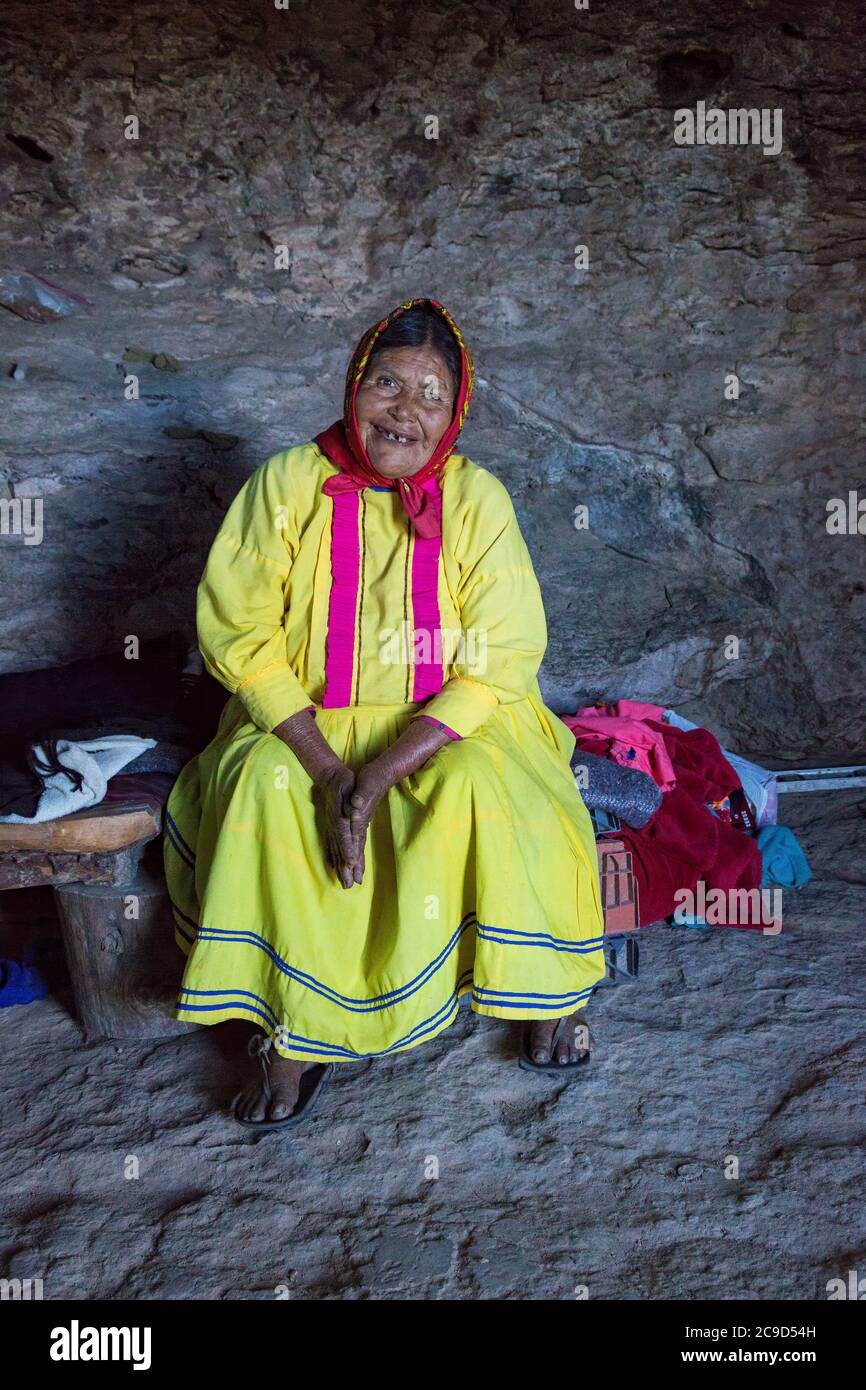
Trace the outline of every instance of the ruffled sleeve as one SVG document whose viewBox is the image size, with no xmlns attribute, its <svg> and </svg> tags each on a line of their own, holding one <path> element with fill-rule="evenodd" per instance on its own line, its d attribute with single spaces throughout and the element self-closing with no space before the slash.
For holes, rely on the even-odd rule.
<svg viewBox="0 0 866 1390">
<path fill-rule="evenodd" d="M 241 489 L 231 505 L 214 540 L 197 593 L 197 637 L 207 670 L 242 701 L 252 721 L 266 732 L 305 708 L 316 708 L 286 658 L 285 587 L 298 546 L 298 516 L 292 493 L 292 477 L 283 452 L 263 463 Z"/>
</svg>

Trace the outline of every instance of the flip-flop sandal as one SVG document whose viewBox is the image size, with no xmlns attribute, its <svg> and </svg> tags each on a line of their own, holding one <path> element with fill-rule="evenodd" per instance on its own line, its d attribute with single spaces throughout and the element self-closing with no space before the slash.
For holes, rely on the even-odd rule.
<svg viewBox="0 0 866 1390">
<path fill-rule="evenodd" d="M 528 1021 L 523 1031 L 520 1054 L 518 1058 L 519 1067 L 526 1070 L 561 1076 L 572 1075 L 580 1068 L 588 1064 L 590 1060 L 590 1053 L 588 1049 L 575 1062 L 561 1063 L 554 1061 L 554 1053 L 557 1043 L 562 1040 L 571 1016 L 564 1016 L 558 1021 L 549 1045 L 551 1060 L 547 1063 L 542 1064 L 534 1061 L 528 1049 L 532 1023 Z M 588 1027 L 584 1024 L 575 1026 Z M 593 1036 L 589 1034 L 589 1042 Z"/>
<path fill-rule="evenodd" d="M 249 1120 L 241 1118 L 236 1111 L 237 1099 L 233 1106 L 232 1113 L 237 1122 L 245 1127 L 259 1131 L 267 1131 L 295 1127 L 312 1113 L 334 1070 L 334 1064 L 319 1063 L 305 1070 L 300 1079 L 298 1100 L 291 1114 L 278 1120 Z M 272 1039 L 255 1034 L 248 1045 L 249 1055 L 259 1057 L 263 1075 L 263 1090 L 266 1106 L 270 1106 L 272 1094 L 269 1077 L 270 1059 L 273 1044 Z"/>
</svg>

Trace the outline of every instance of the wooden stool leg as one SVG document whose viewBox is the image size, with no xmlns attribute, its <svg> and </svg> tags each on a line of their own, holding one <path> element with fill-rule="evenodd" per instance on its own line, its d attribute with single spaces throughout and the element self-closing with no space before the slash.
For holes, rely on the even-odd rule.
<svg viewBox="0 0 866 1390">
<path fill-rule="evenodd" d="M 183 970 L 183 957 L 174 942 L 174 927 L 164 882 L 151 870 L 140 864 L 135 876 L 123 885 L 73 883 L 55 888 L 55 897 L 79 1018 L 88 1041 L 100 1039 L 151 1039 L 185 1033 L 196 1027 L 173 1018 L 173 1010 Z"/>
</svg>

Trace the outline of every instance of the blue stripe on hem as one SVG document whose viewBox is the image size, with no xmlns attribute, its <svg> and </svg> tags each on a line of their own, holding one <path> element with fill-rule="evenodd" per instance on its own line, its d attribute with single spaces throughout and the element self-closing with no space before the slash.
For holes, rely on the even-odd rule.
<svg viewBox="0 0 866 1390">
<path fill-rule="evenodd" d="M 264 938 L 253 932 L 201 928 L 172 902 L 173 910 L 196 931 L 195 941 L 209 941 L 252 945 L 265 953 L 278 969 L 290 979 L 347 1011 L 358 1013 L 378 1012 L 405 1002 L 436 975 L 470 926 L 478 924 L 473 914 L 467 914 L 440 954 L 405 985 L 388 993 L 366 999 L 344 996 L 313 977 L 288 964 Z M 492 930 L 478 932 L 479 938 L 498 944 L 548 947 L 555 950 L 581 954 L 594 954 L 603 950 L 602 946 L 591 946 L 586 943 L 552 944 L 559 939 L 551 937 L 544 941 L 526 941 L 511 939 L 510 928 L 507 936 L 492 935 Z M 570 995 L 535 995 L 539 998 L 581 998 L 582 994 Z M 177 928 L 186 941 L 190 939 L 177 922 Z M 504 997 L 529 997 L 522 994 Z M 483 991 L 492 995 L 503 992 Z"/>
<path fill-rule="evenodd" d="M 515 1008 L 564 1009 L 576 1004 L 582 999 L 589 997 L 594 992 L 595 984 L 581 991 L 564 994 L 555 994 L 536 992 L 516 992 L 496 991 L 480 986 L 473 987 L 473 997 L 477 1003 L 498 1008 Z M 545 1000 L 554 1001 L 546 1004 Z"/>
<path fill-rule="evenodd" d="M 164 827 L 164 836 L 175 852 L 187 868 L 195 869 L 195 860 L 189 856 L 175 838 L 175 833 L 172 829 L 167 820 Z"/>
<path fill-rule="evenodd" d="M 195 941 L 198 930 L 198 925 L 193 919 L 183 912 L 171 898 L 169 898 L 170 905 L 175 916 L 183 919 L 183 921 L 193 928 L 193 934 L 188 934 L 177 920 L 175 920 L 175 928 L 183 938 L 191 943 Z"/>
<path fill-rule="evenodd" d="M 566 953 L 577 954 L 593 954 L 604 951 L 603 945 L 588 946 L 582 943 L 574 943 L 570 945 L 555 945 L 547 941 L 522 941 L 510 940 L 499 935 L 495 935 L 488 931 L 479 930 L 478 935 L 480 939 L 491 942 L 495 944 L 512 945 L 527 947 L 540 947 Z"/>
<path fill-rule="evenodd" d="M 483 931 L 495 932 L 498 937 L 530 938 L 524 942 L 515 940 L 514 944 L 548 944 L 566 949 L 594 949 L 601 945 L 605 939 L 604 935 L 576 942 L 570 939 L 558 938 L 548 933 L 540 932 L 530 932 L 493 926 L 479 921 L 477 926 Z"/>
<path fill-rule="evenodd" d="M 170 827 L 176 836 L 180 846 L 195 860 L 195 851 L 186 841 L 173 818 L 166 807 L 164 813 L 166 826 Z"/>
<path fill-rule="evenodd" d="M 350 1012 L 375 1012 L 403 1002 L 424 985 L 440 970 L 465 933 L 475 923 L 474 915 L 468 913 L 440 954 L 407 984 L 391 992 L 365 1000 L 342 995 L 313 977 L 288 964 L 265 939 L 253 932 L 230 932 L 226 930 L 199 928 L 197 940 L 251 944 L 265 953 L 284 975 Z"/>
<path fill-rule="evenodd" d="M 218 991 L 198 991 L 182 990 L 181 994 L 213 995 L 223 993 L 229 1002 L 205 1005 L 178 1003 L 178 1012 L 190 1013 L 219 1011 L 237 1008 L 264 1018 L 275 1032 L 282 1032 L 285 1039 L 291 1043 L 294 1051 L 317 1053 L 354 1060 L 385 1055 L 413 1044 L 445 1022 L 447 1015 L 457 1008 L 461 991 L 472 980 L 472 971 L 465 971 L 459 979 L 456 990 L 435 1013 L 415 1026 L 402 1038 L 382 1051 L 359 1053 L 335 1044 L 326 1043 L 283 1031 L 276 1020 L 276 1015 L 266 1001 L 254 994 L 242 990 Z M 263 1006 L 262 1010 L 244 1001 L 248 998 Z"/>
</svg>

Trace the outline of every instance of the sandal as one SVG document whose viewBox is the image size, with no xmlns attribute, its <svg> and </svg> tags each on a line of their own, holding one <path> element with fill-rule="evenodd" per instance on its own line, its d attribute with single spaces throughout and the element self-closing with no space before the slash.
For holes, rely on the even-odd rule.
<svg viewBox="0 0 866 1390">
<path fill-rule="evenodd" d="M 590 1060 L 589 1048 L 575 1061 L 562 1064 L 554 1060 L 554 1054 L 557 1043 L 562 1040 L 572 1015 L 562 1016 L 558 1021 L 549 1045 L 551 1061 L 542 1064 L 534 1061 L 529 1050 L 529 1042 L 532 1025 L 536 1020 L 528 1021 L 523 1031 L 520 1054 L 518 1058 L 518 1065 L 522 1069 L 554 1075 L 573 1075 L 579 1068 L 588 1064 Z M 575 1028 L 575 1035 L 581 1026 L 586 1030 L 588 1043 L 594 1040 L 580 1012 L 579 1017 L 581 1021 Z"/>
<path fill-rule="evenodd" d="M 260 1131 L 280 1129 L 296 1126 L 312 1112 L 334 1069 L 334 1063 L 317 1063 L 301 1075 L 297 1102 L 291 1114 L 278 1120 L 249 1120 L 241 1118 L 237 1113 L 237 1097 L 233 1104 L 232 1113 L 239 1124 Z M 263 1089 L 266 1105 L 270 1104 L 273 1095 L 269 1079 L 270 1055 L 274 1044 L 271 1038 L 258 1034 L 249 1039 L 248 1050 L 249 1056 L 259 1056 L 263 1075 Z"/>
</svg>

